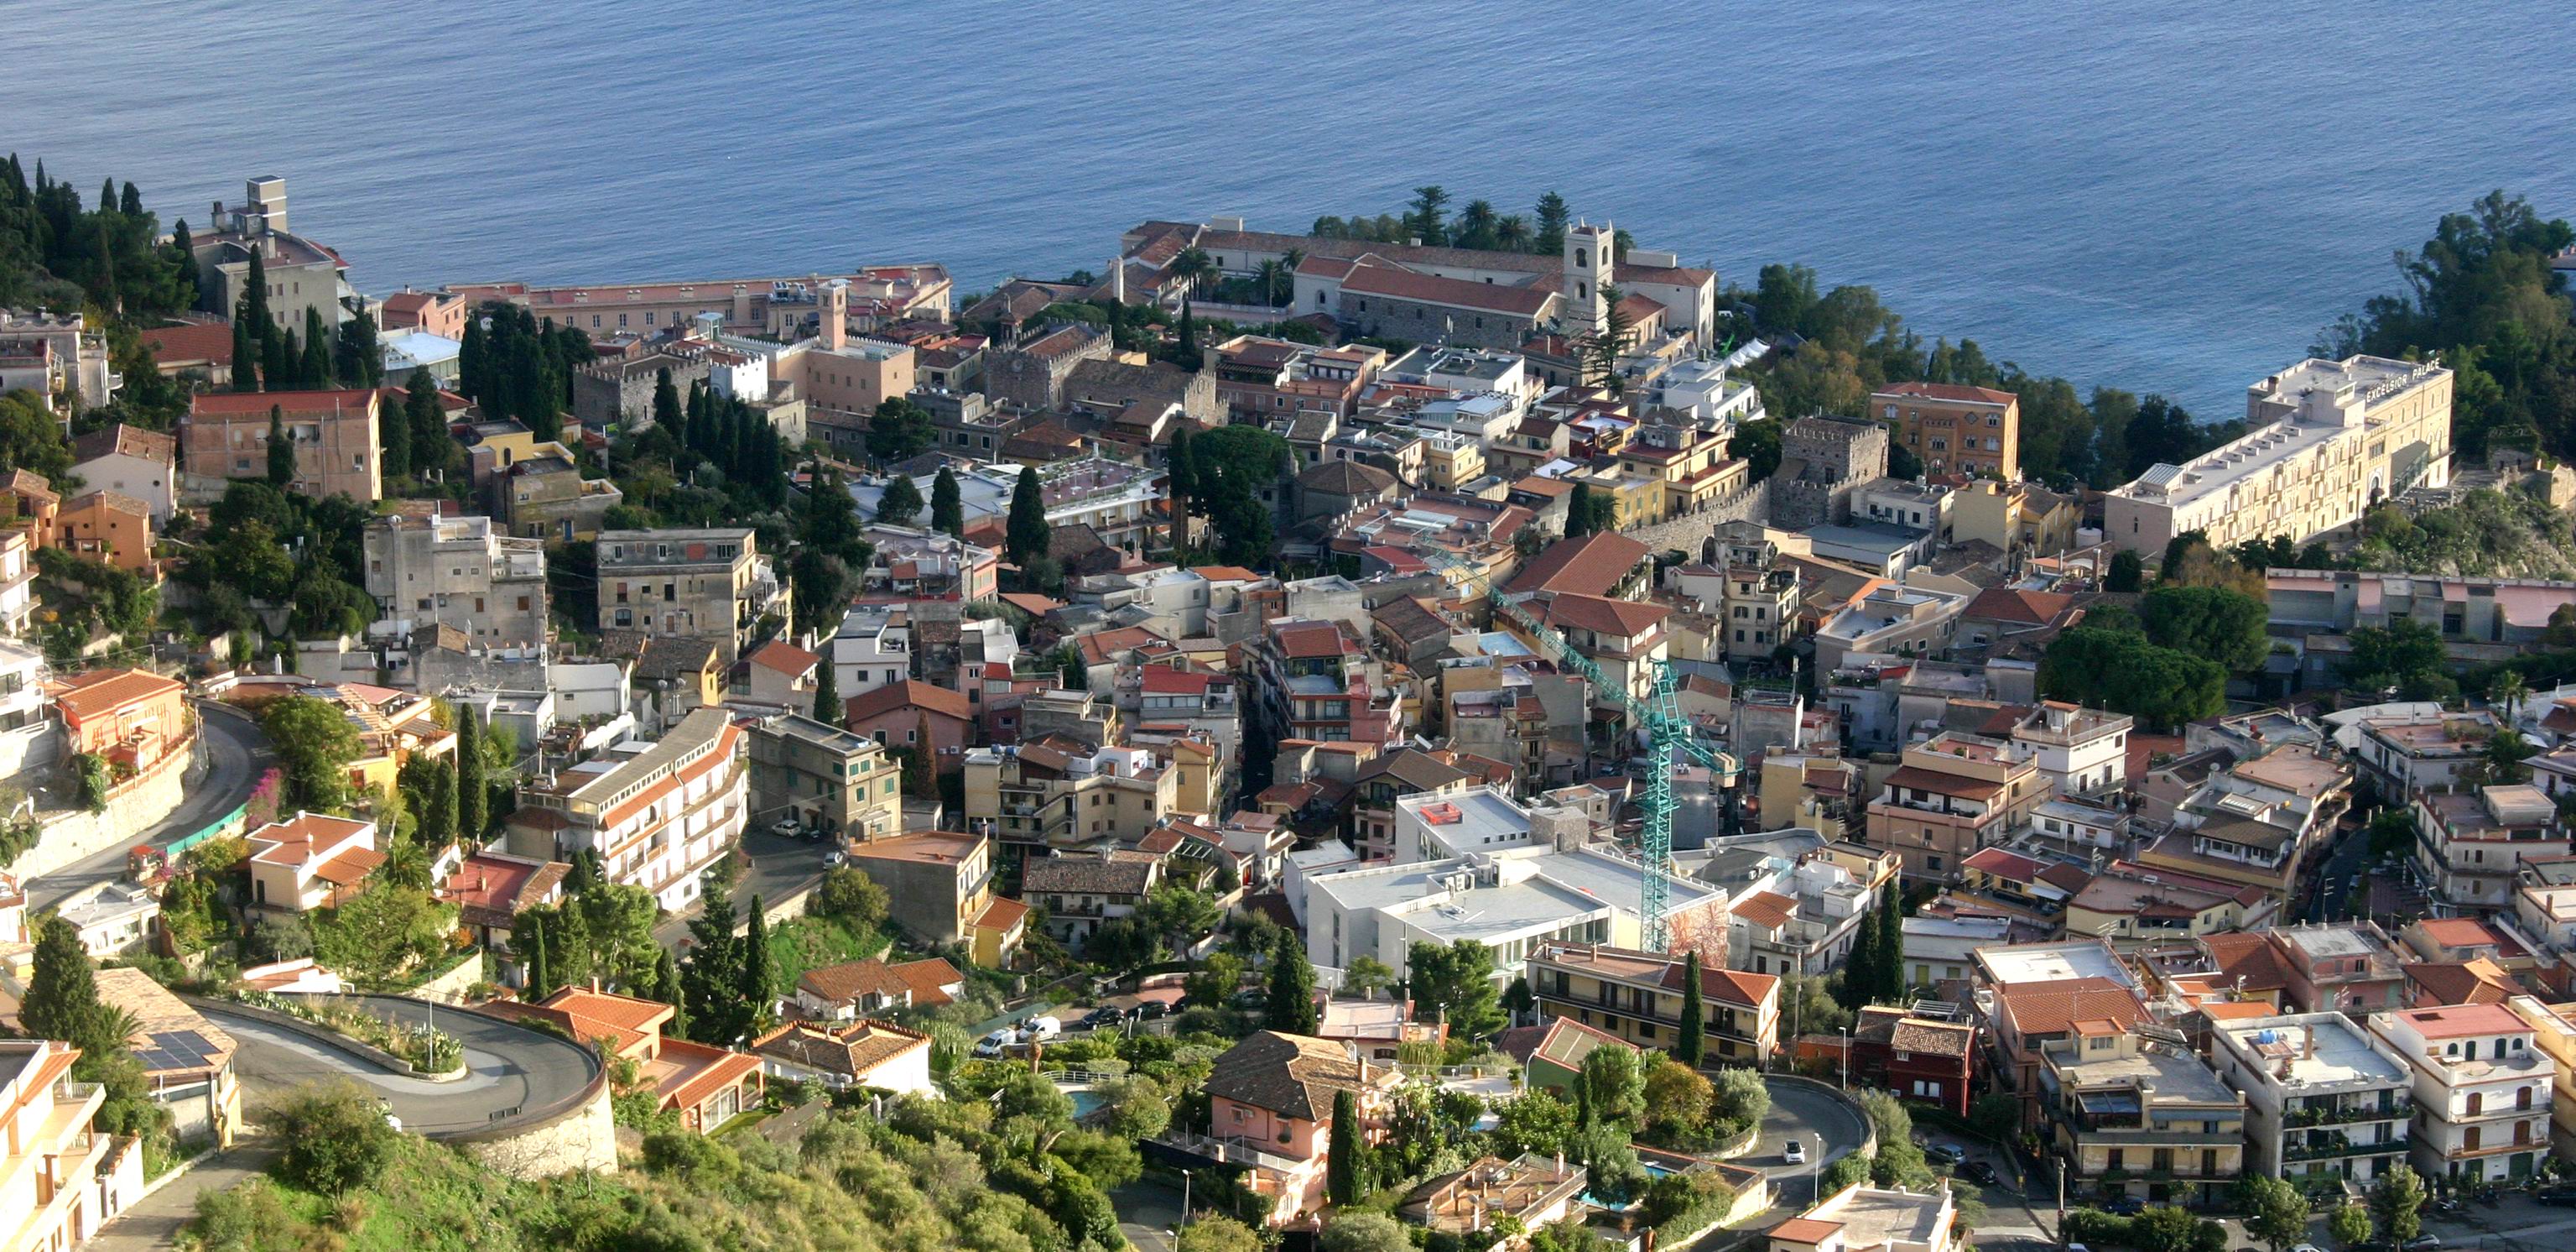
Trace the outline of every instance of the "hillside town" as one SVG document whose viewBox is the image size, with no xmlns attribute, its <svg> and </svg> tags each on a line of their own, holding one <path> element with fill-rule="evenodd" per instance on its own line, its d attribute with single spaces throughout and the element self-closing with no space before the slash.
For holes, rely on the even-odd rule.
<svg viewBox="0 0 2576 1252">
<path fill-rule="evenodd" d="M 2355 340 L 2247 381 L 2243 417 L 2204 425 L 2151 396 L 2124 409 L 1875 322 L 1857 366 L 1835 312 L 1859 299 L 1768 268 L 1749 289 L 1547 197 L 1530 219 L 1423 187 L 1401 221 L 1148 220 L 1100 245 L 1101 269 L 967 287 L 934 258 L 563 286 L 481 275 L 385 291 L 266 175 L 200 220 L 160 223 L 130 185 L 89 198 L 10 159 L 0 179 L 0 931 L 9 1247 L 131 1246 L 139 1229 L 218 1248 L 479 1185 L 519 1206 L 570 1177 L 641 1189 L 600 1204 L 592 1247 L 661 1246 L 659 1223 L 734 1222 L 712 1246 L 771 1246 L 777 1216 L 734 1211 L 757 1176 L 911 1192 L 925 1247 L 1176 1250 L 1949 1252 L 1992 1240 L 2200 1252 L 2411 1252 L 2546 1223 L 2576 1156 L 2576 589 L 2576 468 L 2495 426 L 2496 358 Z M 2568 229 L 2515 237 L 2562 322 Z"/>
</svg>

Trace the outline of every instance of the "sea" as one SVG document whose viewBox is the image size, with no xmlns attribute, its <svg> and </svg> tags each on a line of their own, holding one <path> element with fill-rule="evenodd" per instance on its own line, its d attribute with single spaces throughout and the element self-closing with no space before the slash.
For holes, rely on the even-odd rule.
<svg viewBox="0 0 2576 1252">
<path fill-rule="evenodd" d="M 472 280 L 612 281 L 794 274 L 897 260 L 944 262 L 963 291 L 1105 265 L 1122 231 L 1143 220 L 1242 215 L 1256 228 L 1299 230 L 1319 214 L 1397 213 L 1418 184 L 1525 214 L 1543 192 L 1748 287 L 1764 262 L 1804 262 L 1827 284 L 1867 284 L 1924 337 L 1974 338 L 1990 357 L 2095 385 L 2169 394 L 2206 419 L 2236 415 L 2246 384 L 2302 356 L 2325 323 L 2400 284 L 2391 257 L 2492 187 L 2526 194 L 2549 216 L 2576 213 L 2576 98 L 2565 87 L 2576 6 L 2486 2 L 1859 0 L 1848 3 L 1540 3 L 1535 0 L 1165 4 L 1064 0 L 654 5 L 604 0 L 393 5 L 336 0 L 0 0 L 0 143 L 87 190 L 105 176 L 138 183 L 156 212 L 198 223 L 254 175 L 286 177 L 293 227 L 342 251 L 362 292 Z"/>
</svg>

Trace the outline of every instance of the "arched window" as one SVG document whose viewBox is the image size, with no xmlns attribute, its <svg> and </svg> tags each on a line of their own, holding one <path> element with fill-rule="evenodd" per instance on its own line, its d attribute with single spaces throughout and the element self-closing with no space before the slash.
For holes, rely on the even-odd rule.
<svg viewBox="0 0 2576 1252">
<path fill-rule="evenodd" d="M 1578 268 L 1588 267 L 1588 251 L 1579 247 L 1575 252 L 1575 263 Z"/>
</svg>

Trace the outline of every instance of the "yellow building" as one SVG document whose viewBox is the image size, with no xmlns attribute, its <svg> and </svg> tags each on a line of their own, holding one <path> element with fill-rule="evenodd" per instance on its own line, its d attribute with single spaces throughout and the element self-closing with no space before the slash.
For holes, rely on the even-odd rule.
<svg viewBox="0 0 2576 1252">
<path fill-rule="evenodd" d="M 1679 1035 L 1684 994 L 1685 957 L 1584 943 L 1544 943 L 1530 951 L 1524 976 L 1543 1016 L 1569 1018 L 1645 1048 L 1668 1048 Z M 1701 969 L 1706 1051 L 1712 1061 L 1759 1064 L 1777 1049 L 1780 1005 L 1778 976 L 1707 967 Z"/>
<path fill-rule="evenodd" d="M 2144 1038 L 2109 1020 L 2073 1021 L 2066 1037 L 2043 1043 L 2040 1099 L 2049 1151 L 2065 1164 L 2068 1193 L 2103 1198 L 2132 1197 L 2151 1203 L 2208 1203 L 2233 1186 L 2244 1170 L 2246 1098 L 2222 1082 L 2185 1042 Z"/>
<path fill-rule="evenodd" d="M 1660 426 L 1642 426 L 1635 437 L 1616 452 L 1620 469 L 1627 474 L 1654 480 L 1661 485 L 1661 499 L 1656 502 L 1654 520 L 1686 515 L 1744 487 L 1750 468 L 1742 459 L 1729 460 L 1727 438 L 1704 435 L 1694 429 Z"/>
<path fill-rule="evenodd" d="M 1449 432 L 1426 432 L 1421 439 L 1423 458 L 1421 473 L 1423 485 L 1428 489 L 1457 492 L 1487 475 L 1486 463 L 1481 444 L 1471 437 Z"/>
<path fill-rule="evenodd" d="M 2006 553 L 2023 552 L 2038 555 L 2054 555 L 2073 548 L 2082 510 L 2075 499 L 2027 483 L 1975 480 L 1953 493 L 1950 502 L 1950 528 L 1954 542 L 1983 541 Z"/>
<path fill-rule="evenodd" d="M 2554 1061 L 2551 1137 L 2553 1150 L 2561 1156 L 2576 1155 L 2576 1003 L 2548 1004 L 2528 995 L 2516 995 L 2506 1001 L 2507 1007 L 2533 1028 L 2533 1045 Z"/>
</svg>

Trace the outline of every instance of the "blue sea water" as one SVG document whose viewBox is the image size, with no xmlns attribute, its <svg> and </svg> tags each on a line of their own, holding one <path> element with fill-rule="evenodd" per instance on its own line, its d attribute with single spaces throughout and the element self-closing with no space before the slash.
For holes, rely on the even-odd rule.
<svg viewBox="0 0 2576 1252">
<path fill-rule="evenodd" d="M 334 0 L 114 0 L 72 5 L 0 0 L 0 141 L 86 189 L 106 175 L 139 183 L 156 211 L 197 221 L 256 173 L 288 177 L 294 226 L 342 249 L 362 290 L 477 279 L 592 280 L 789 273 L 872 261 L 938 259 L 971 291 L 1011 272 L 1048 276 L 1105 262 L 1121 230 L 1145 218 L 1241 213 L 1260 226 L 1297 229 L 1318 214 L 1391 211 L 1421 182 L 1522 212 L 1545 190 L 1747 285 L 1764 261 L 1805 260 L 1829 283 L 1869 283 L 1921 333 L 1976 338 L 1990 355 L 2079 381 L 2172 393 L 2206 417 L 2234 416 L 2247 382 L 2297 357 L 2332 317 L 2397 284 L 2389 255 L 2423 240 L 2436 216 L 2497 185 L 2528 193 L 2550 214 L 2576 214 L 2576 113 L 2563 74 L 2576 6 L 2496 3 L 1869 0 L 1731 5 L 1449 0 L 1190 5 L 1103 2 L 657 5 L 600 1 L 381 5 Z"/>
</svg>

